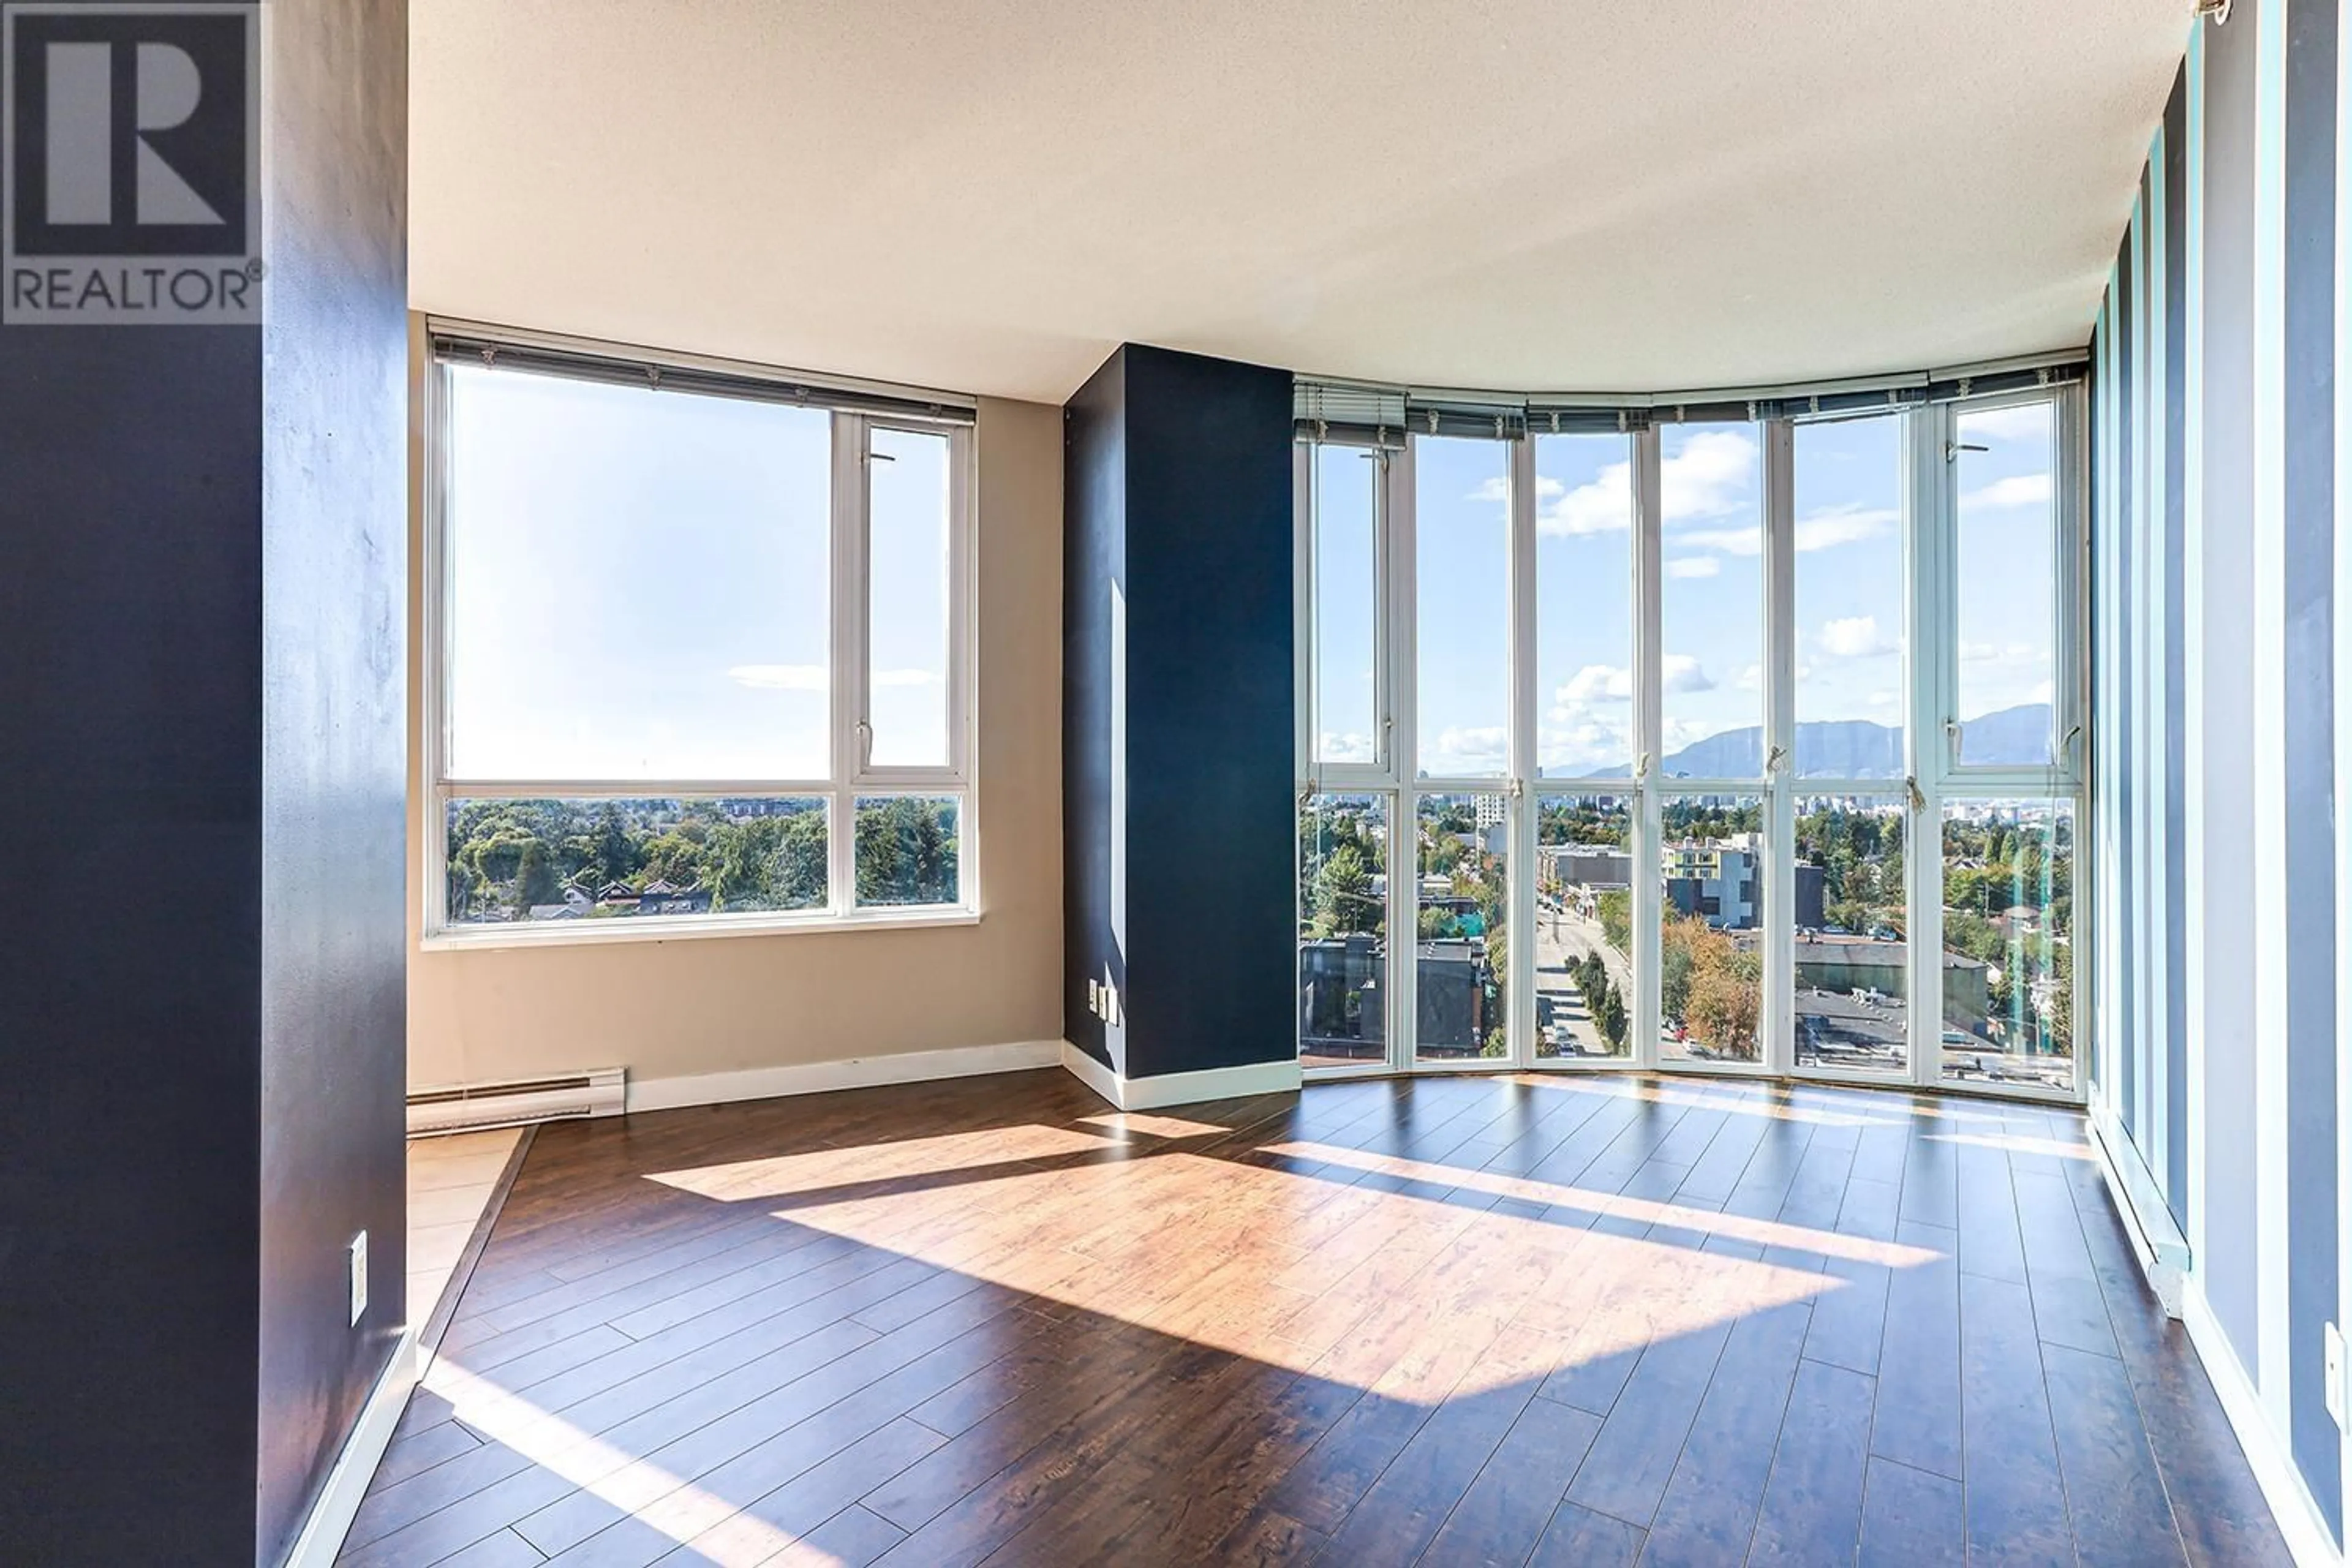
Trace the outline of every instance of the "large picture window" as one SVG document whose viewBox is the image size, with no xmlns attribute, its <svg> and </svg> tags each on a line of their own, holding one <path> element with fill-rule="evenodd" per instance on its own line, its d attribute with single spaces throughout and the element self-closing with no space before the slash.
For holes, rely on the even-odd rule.
<svg viewBox="0 0 2352 1568">
<path fill-rule="evenodd" d="M 2080 796 L 2078 386 L 2013 365 L 1927 384 L 1679 405 L 1517 407 L 1345 385 L 1306 389 L 1299 416 L 1301 1060 L 1315 1072 L 1633 1067 L 1929 1086 L 1958 1082 L 2027 1096 L 2075 1098 L 2074 823 Z"/>
<path fill-rule="evenodd" d="M 635 361 L 590 347 L 436 329 L 429 453 L 426 764 L 436 827 L 425 867 L 427 935 L 444 940 L 552 940 L 965 917 L 976 908 L 966 849 L 971 838 L 970 413 L 919 398 L 825 390 L 742 368 Z"/>
</svg>

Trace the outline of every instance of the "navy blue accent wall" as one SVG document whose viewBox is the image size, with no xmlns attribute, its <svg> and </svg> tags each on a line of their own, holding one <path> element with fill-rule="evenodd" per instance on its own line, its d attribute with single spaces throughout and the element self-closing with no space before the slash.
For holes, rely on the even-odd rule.
<svg viewBox="0 0 2352 1568">
<path fill-rule="evenodd" d="M 1124 699 L 1113 682 L 1113 634 L 1124 616 L 1126 480 L 1126 355 L 1114 354 L 1065 405 L 1064 652 L 1065 1037 L 1115 1071 L 1124 1063 L 1114 1059 L 1105 1022 L 1089 1008 L 1089 982 L 1108 980 L 1123 993 L 1127 976 L 1113 904 L 1112 863 L 1114 838 L 1125 826 L 1114 815 L 1115 707 Z"/>
<path fill-rule="evenodd" d="M 272 0 L 268 35 L 272 54 L 269 302 L 263 330 L 261 576 L 262 731 L 259 1448 L 256 1561 L 267 1568 L 284 1559 L 398 1338 L 405 1312 L 406 617 L 407 588 L 406 7 L 404 0 Z M 370 1234 L 370 1309 L 356 1329 L 348 1322 L 348 1241 L 362 1227 Z"/>
<path fill-rule="evenodd" d="M 2339 1433 L 2323 1401 L 2324 1325 L 2336 1315 L 2337 1280 L 2336 1128 L 2335 865 L 2333 692 L 2335 239 L 2336 0 L 2291 0 L 2285 58 L 2284 421 L 2284 819 L 2286 829 L 2288 1184 L 2294 1196 L 2288 1225 L 2292 1436 L 2296 1459 L 2340 1539 Z"/>
<path fill-rule="evenodd" d="M 74 890 L 75 914 L 19 921 L 0 950 L 0 1021 L 10 1085 L 0 1098 L 0 1539 L 22 1563 L 238 1563 L 252 1551 L 257 1421 L 254 1347 L 259 1310 L 260 705 L 260 333 L 225 328 L 0 328 L 0 817 L 14 825 L 15 874 L 26 886 Z"/>
<path fill-rule="evenodd" d="M 1292 384 L 1288 372 L 1128 344 L 1069 403 L 1066 494 L 1066 875 L 1069 878 L 1066 1007 L 1073 1041 L 1136 1079 L 1293 1058 L 1295 690 L 1293 682 Z M 1087 1011 L 1087 980 L 1108 973 L 1122 989 L 1121 1026 L 1107 1031 Z"/>
<path fill-rule="evenodd" d="M 276 0 L 269 21 L 270 299 L 266 328 L 0 326 L 0 804 L 19 888 L 41 890 L 0 948 L 0 1559 L 11 1564 L 274 1564 L 282 1561 L 404 1317 L 402 1156 L 404 925 L 404 5 L 399 0 Z M 344 1242 L 371 1230 L 370 1311 L 355 1330 L 345 1322 Z"/>
</svg>

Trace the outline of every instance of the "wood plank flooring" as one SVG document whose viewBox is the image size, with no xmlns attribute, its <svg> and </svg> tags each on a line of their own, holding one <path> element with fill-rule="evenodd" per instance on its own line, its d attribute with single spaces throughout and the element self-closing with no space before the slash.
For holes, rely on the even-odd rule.
<svg viewBox="0 0 2352 1568">
<path fill-rule="evenodd" d="M 1711 1080 L 1541 1076 L 1362 1080 L 1156 1114 L 1112 1112 L 1066 1074 L 1052 1070 L 543 1127 L 343 1549 L 350 1568 L 682 1565 L 1466 1564 L 2273 1564 L 2288 1559 L 2193 1352 L 2146 1291 L 2072 1113 L 1975 1100 Z"/>
</svg>

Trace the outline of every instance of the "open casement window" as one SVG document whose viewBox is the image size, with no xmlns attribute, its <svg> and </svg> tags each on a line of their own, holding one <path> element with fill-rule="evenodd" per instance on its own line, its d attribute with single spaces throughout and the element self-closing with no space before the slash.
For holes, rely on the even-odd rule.
<svg viewBox="0 0 2352 1568">
<path fill-rule="evenodd" d="M 2071 464 L 2061 463 L 2074 421 L 2072 405 L 2044 395 L 1939 410 L 1948 485 L 1941 602 L 1951 635 L 1941 644 L 1941 764 L 1951 774 L 2068 786 L 2079 782 L 2083 756 L 2076 642 L 2080 531 L 2071 515 Z"/>
<path fill-rule="evenodd" d="M 609 939 L 972 918 L 971 408 L 922 393 L 810 384 L 778 373 L 436 324 L 429 410 L 425 769 L 432 797 L 425 869 L 427 939 L 455 942 Z"/>
</svg>

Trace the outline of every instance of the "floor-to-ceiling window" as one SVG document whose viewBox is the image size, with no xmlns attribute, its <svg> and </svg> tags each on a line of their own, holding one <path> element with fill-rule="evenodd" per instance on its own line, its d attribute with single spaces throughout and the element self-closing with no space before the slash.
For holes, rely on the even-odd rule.
<svg viewBox="0 0 2352 1568">
<path fill-rule="evenodd" d="M 1909 907 L 1906 849 L 1910 824 L 1908 716 L 1912 703 L 1906 655 L 1910 615 L 1906 489 L 1908 414 L 1800 424 L 1791 430 L 1791 931 L 1789 954 L 1794 1063 L 1801 1071 L 1902 1079 L 1910 1069 Z"/>
<path fill-rule="evenodd" d="M 2032 398 L 1974 410 L 1947 410 L 1951 498 L 1941 552 L 1948 572 L 1935 607 L 1949 626 L 1936 697 L 1945 724 L 1937 747 L 1940 889 L 1936 909 L 1943 960 L 1938 1069 L 1945 1080 L 2072 1091 L 2075 1088 L 2074 918 L 2076 797 L 2083 746 L 2077 690 L 2079 532 L 2066 505 L 2072 458 L 2067 405 Z"/>
<path fill-rule="evenodd" d="M 1635 1001 L 1633 928 L 1635 740 L 1635 442 L 1623 432 L 1570 432 L 1533 437 L 1532 542 L 1535 605 L 1534 780 L 1533 1057 L 1542 1061 L 1623 1060 L 1632 1055 Z"/>
<path fill-rule="evenodd" d="M 2074 1093 L 2073 898 L 2080 742 L 2074 386 L 2063 379 L 1988 397 L 1798 398 L 1706 409 L 1424 409 L 1400 392 L 1360 426 L 1302 418 L 1300 452 L 1301 773 L 1299 889 L 1301 1057 L 1316 1070 L 1631 1066 Z"/>
<path fill-rule="evenodd" d="M 1655 891 L 1657 1059 L 1685 1066 L 1762 1065 L 1770 822 L 1763 782 L 1775 759 L 1767 740 L 1768 595 L 1763 429 L 1751 422 L 1667 425 L 1660 433 L 1660 567 L 1655 595 L 1662 637 L 1656 679 L 1660 703 L 1654 783 L 1656 844 L 1646 877 Z"/>
</svg>

